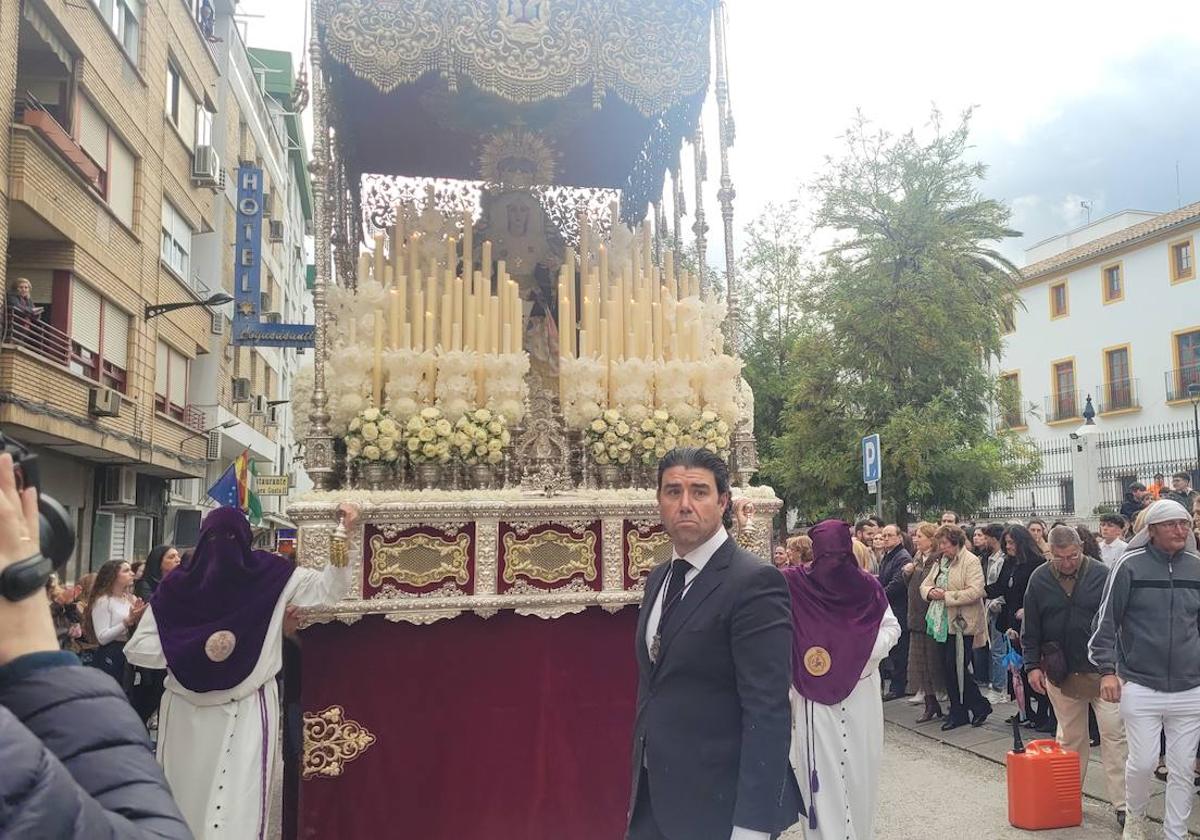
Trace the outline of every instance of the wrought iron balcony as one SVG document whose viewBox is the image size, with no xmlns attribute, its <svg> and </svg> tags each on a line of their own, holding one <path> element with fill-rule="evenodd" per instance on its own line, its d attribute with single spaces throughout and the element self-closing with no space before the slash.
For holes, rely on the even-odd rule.
<svg viewBox="0 0 1200 840">
<path fill-rule="evenodd" d="M 1 342 L 6 345 L 13 345 L 25 348 L 63 367 L 67 367 L 71 359 L 71 340 L 69 336 L 49 323 L 17 312 L 9 312 L 3 320 Z"/>
<path fill-rule="evenodd" d="M 1080 391 L 1076 390 L 1049 395 L 1044 398 L 1044 415 L 1047 422 L 1056 422 L 1080 417 L 1083 404 L 1083 399 Z"/>
<path fill-rule="evenodd" d="M 1101 413 L 1141 408 L 1139 379 L 1134 378 L 1114 380 L 1097 387 L 1092 391 L 1096 396 L 1094 401 L 1097 412 Z"/>
<path fill-rule="evenodd" d="M 1200 363 L 1195 363 L 1173 370 L 1166 371 L 1164 375 L 1167 398 L 1167 402 L 1185 400 L 1192 398 L 1194 390 L 1200 387 Z"/>
</svg>

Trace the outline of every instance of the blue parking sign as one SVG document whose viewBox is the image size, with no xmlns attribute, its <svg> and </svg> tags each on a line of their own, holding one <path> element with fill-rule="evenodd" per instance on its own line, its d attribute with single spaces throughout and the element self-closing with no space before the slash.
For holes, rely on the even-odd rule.
<svg viewBox="0 0 1200 840">
<path fill-rule="evenodd" d="M 880 439 L 878 434 L 873 434 L 862 438 L 862 448 L 863 482 L 872 483 L 880 481 L 881 475 L 881 460 Z"/>
</svg>

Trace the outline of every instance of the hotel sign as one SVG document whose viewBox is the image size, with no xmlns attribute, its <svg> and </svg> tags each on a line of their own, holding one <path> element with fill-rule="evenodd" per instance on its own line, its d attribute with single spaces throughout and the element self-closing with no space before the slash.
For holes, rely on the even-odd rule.
<svg viewBox="0 0 1200 840">
<path fill-rule="evenodd" d="M 315 346 L 315 326 L 304 324 L 286 324 L 264 321 L 261 306 L 263 199 L 263 176 L 261 168 L 250 165 L 240 165 L 237 174 L 237 186 L 234 291 L 234 314 L 231 340 L 234 345 L 304 348 Z"/>
</svg>

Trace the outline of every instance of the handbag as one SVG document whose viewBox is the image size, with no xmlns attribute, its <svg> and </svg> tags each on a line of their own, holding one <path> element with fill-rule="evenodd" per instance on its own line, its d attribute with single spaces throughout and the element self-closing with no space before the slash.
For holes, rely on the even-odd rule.
<svg viewBox="0 0 1200 840">
<path fill-rule="evenodd" d="M 1050 641 L 1041 645 L 1039 666 L 1053 685 L 1059 686 L 1067 679 L 1069 672 L 1064 650 L 1058 642 Z"/>
</svg>

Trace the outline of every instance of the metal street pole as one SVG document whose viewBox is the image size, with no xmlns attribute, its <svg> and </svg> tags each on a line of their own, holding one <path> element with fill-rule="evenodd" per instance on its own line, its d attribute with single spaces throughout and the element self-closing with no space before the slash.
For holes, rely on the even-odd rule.
<svg viewBox="0 0 1200 840">
<path fill-rule="evenodd" d="M 1193 487 L 1200 485 L 1200 383 L 1192 383 L 1187 386 L 1187 392 L 1193 407 L 1194 434 L 1196 447 L 1196 468 L 1193 474 Z"/>
</svg>

